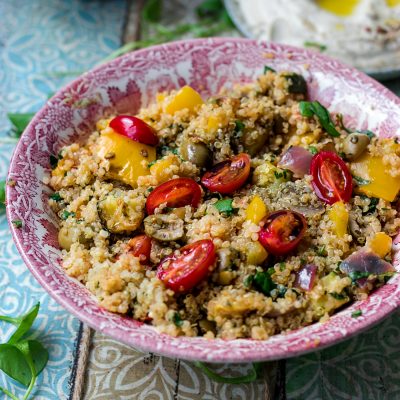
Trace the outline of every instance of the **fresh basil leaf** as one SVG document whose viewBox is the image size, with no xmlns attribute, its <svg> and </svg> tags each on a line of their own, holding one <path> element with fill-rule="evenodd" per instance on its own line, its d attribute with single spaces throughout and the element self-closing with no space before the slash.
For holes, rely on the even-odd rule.
<svg viewBox="0 0 400 400">
<path fill-rule="evenodd" d="M 4 181 L 0 181 L 0 203 L 4 205 L 6 198 L 6 181 L 2 180 Z"/>
<path fill-rule="evenodd" d="M 267 71 L 276 72 L 276 70 L 266 65 L 265 64 L 263 71 L 263 72 L 265 75 Z"/>
<path fill-rule="evenodd" d="M 303 76 L 300 75 L 295 73 L 288 73 L 283 75 L 287 80 L 289 84 L 288 89 L 289 93 L 296 94 L 306 94 L 307 92 L 307 84 Z"/>
<path fill-rule="evenodd" d="M 275 288 L 276 288 L 276 285 L 272 280 L 271 276 L 266 272 L 257 272 L 254 276 L 253 283 L 254 287 L 259 291 L 264 294 L 264 295 L 269 296 L 271 291 Z"/>
<path fill-rule="evenodd" d="M 220 213 L 223 213 L 227 215 L 228 216 L 230 216 L 238 210 L 237 208 L 232 207 L 233 200 L 231 199 L 221 199 L 223 200 L 218 200 L 214 205 Z"/>
<path fill-rule="evenodd" d="M 28 341 L 29 347 L 29 349 L 33 363 L 35 367 L 36 375 L 37 376 L 41 373 L 47 364 L 49 358 L 49 354 L 48 351 L 39 341 L 35 340 L 30 340 Z"/>
<path fill-rule="evenodd" d="M 311 118 L 314 114 L 312 103 L 307 101 L 301 101 L 299 104 L 299 108 L 301 115 L 306 117 Z"/>
<path fill-rule="evenodd" d="M 335 137 L 339 137 L 341 133 L 337 131 L 335 126 L 332 121 L 328 110 L 317 101 L 309 102 L 303 101 L 299 103 L 299 108 L 301 115 L 309 118 L 315 115 L 318 119 L 320 123 L 325 130 L 330 136 Z"/>
<path fill-rule="evenodd" d="M 142 10 L 142 17 L 145 21 L 153 23 L 159 22 L 161 20 L 163 5 L 163 1 L 161 0 L 147 0 Z"/>
<path fill-rule="evenodd" d="M 345 126 L 343 120 L 343 114 L 339 113 L 336 116 L 338 126 L 342 129 L 346 131 L 348 133 L 352 133 L 352 131 Z"/>
<path fill-rule="evenodd" d="M 306 41 L 303 43 L 304 47 L 312 48 L 316 48 L 320 51 L 322 52 L 326 50 L 327 48 L 327 46 L 323 44 L 316 42 L 310 41 Z"/>
<path fill-rule="evenodd" d="M 35 114 L 36 113 L 8 113 L 7 116 L 11 123 L 12 123 L 15 133 L 17 137 L 20 137 L 23 132 L 26 128 L 29 123 L 32 119 Z"/>
<path fill-rule="evenodd" d="M 9 344 L 13 344 L 17 342 L 28 332 L 37 316 L 40 307 L 40 303 L 38 303 L 32 307 L 28 312 L 21 317 L 19 317 L 20 322 L 16 330 L 13 334 L 8 341 Z"/>
<path fill-rule="evenodd" d="M 249 275 L 247 276 L 246 276 L 243 282 L 244 286 L 248 288 L 251 287 L 252 284 L 254 280 L 254 275 Z"/>
<path fill-rule="evenodd" d="M 352 311 L 351 317 L 353 318 L 357 318 L 361 316 L 362 316 L 362 310 L 357 310 L 353 312 Z"/>
<path fill-rule="evenodd" d="M 30 384 L 32 375 L 28 364 L 23 353 L 16 347 L 13 344 L 5 343 L 0 345 L 0 370 L 1 370 L 10 377 L 20 383 L 26 387 Z"/>
<path fill-rule="evenodd" d="M 359 186 L 367 185 L 371 183 L 371 181 L 357 176 L 353 176 L 353 179 L 357 184 Z"/>
</svg>

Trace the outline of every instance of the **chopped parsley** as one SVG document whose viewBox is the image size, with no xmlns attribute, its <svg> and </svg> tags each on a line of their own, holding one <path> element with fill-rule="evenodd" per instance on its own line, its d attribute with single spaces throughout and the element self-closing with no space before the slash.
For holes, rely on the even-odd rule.
<svg viewBox="0 0 400 400">
<path fill-rule="evenodd" d="M 341 293 L 333 292 L 328 293 L 334 298 L 337 300 L 343 300 L 347 298 L 347 296 Z"/>
<path fill-rule="evenodd" d="M 236 120 L 235 122 L 235 126 L 234 130 L 236 133 L 240 133 L 244 130 L 245 126 L 243 122 L 239 120 Z"/>
<path fill-rule="evenodd" d="M 50 195 L 50 199 L 51 199 L 57 202 L 61 201 L 62 199 L 61 195 L 57 192 L 54 193 Z"/>
<path fill-rule="evenodd" d="M 66 220 L 71 216 L 71 217 L 75 217 L 75 212 L 70 212 L 66 210 L 63 210 L 62 214 L 61 212 L 61 219 Z"/>
<path fill-rule="evenodd" d="M 254 287 L 259 291 L 264 294 L 264 295 L 269 296 L 271 291 L 276 288 L 276 284 L 273 282 L 271 276 L 267 273 L 269 272 L 257 272 L 254 276 L 253 283 Z"/>
<path fill-rule="evenodd" d="M 353 312 L 352 311 L 351 317 L 353 318 L 357 318 L 361 316 L 362 316 L 362 310 L 357 310 Z"/>
<path fill-rule="evenodd" d="M 279 267 L 280 271 L 284 271 L 286 267 L 286 264 L 284 262 L 280 262 L 279 265 Z"/>
<path fill-rule="evenodd" d="M 226 199 L 222 199 L 217 201 L 214 205 L 220 213 L 222 213 L 226 215 L 226 216 L 230 216 L 238 211 L 238 208 L 234 208 L 232 205 L 233 201 L 233 199 L 228 198 Z"/>
<path fill-rule="evenodd" d="M 367 214 L 373 214 L 371 213 L 375 212 L 377 206 L 379 202 L 379 198 L 371 197 L 370 200 L 370 204 L 369 204 L 367 212 L 363 213 L 364 215 Z"/>
<path fill-rule="evenodd" d="M 173 316 L 172 322 L 177 326 L 180 327 L 183 325 L 183 321 L 178 312 L 175 312 Z"/>
<path fill-rule="evenodd" d="M 371 182 L 370 180 L 364 179 L 362 178 L 357 176 L 353 176 L 354 181 L 356 182 L 358 186 L 361 186 L 370 184 Z"/>
<path fill-rule="evenodd" d="M 318 149 L 314 146 L 309 146 L 309 151 L 312 152 L 310 153 L 314 155 L 318 153 Z"/>
<path fill-rule="evenodd" d="M 244 286 L 246 287 L 250 287 L 252 284 L 254 279 L 254 275 L 249 275 L 247 276 L 246 276 L 243 282 Z"/>
<path fill-rule="evenodd" d="M 263 72 L 265 75 L 268 71 L 275 72 L 276 72 L 276 70 L 266 65 L 265 64 Z"/>
<path fill-rule="evenodd" d="M 369 277 L 370 273 L 363 271 L 353 271 L 348 274 L 352 281 L 352 283 L 355 283 L 358 279 L 367 278 Z"/>
<path fill-rule="evenodd" d="M 17 219 L 18 220 L 12 220 L 13 225 L 18 229 L 20 229 L 23 225 L 23 224 L 21 220 Z"/>
<path fill-rule="evenodd" d="M 155 160 L 147 164 L 148 169 L 149 168 L 154 165 L 157 161 L 158 160 Z"/>
</svg>

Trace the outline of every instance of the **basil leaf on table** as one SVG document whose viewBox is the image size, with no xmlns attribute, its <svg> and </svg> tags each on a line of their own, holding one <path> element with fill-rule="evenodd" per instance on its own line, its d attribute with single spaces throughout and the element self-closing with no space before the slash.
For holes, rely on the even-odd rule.
<svg viewBox="0 0 400 400">
<path fill-rule="evenodd" d="M 8 113 L 7 116 L 10 121 L 12 124 L 15 131 L 16 137 L 20 137 L 23 132 L 35 114 L 36 113 Z"/>
<path fill-rule="evenodd" d="M 28 387 L 31 381 L 32 375 L 28 364 L 23 353 L 15 346 L 13 344 L 5 343 L 0 345 L 0 370 L 1 370 L 10 377 L 20 383 L 26 387 Z"/>
<path fill-rule="evenodd" d="M 18 326 L 16 330 L 10 338 L 8 342 L 8 343 L 12 344 L 17 342 L 28 332 L 37 316 L 40 307 L 40 303 L 38 303 L 30 309 L 26 314 L 19 318 L 19 322 Z"/>
</svg>

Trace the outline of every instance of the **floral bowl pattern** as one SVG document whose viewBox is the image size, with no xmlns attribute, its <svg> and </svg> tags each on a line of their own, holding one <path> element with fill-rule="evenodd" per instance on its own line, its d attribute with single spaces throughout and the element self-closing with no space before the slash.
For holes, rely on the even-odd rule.
<svg viewBox="0 0 400 400">
<path fill-rule="evenodd" d="M 49 172 L 49 156 L 57 153 L 62 146 L 77 140 L 82 141 L 89 135 L 98 118 L 117 112 L 135 113 L 141 105 L 146 105 L 153 100 L 157 92 L 174 89 L 189 84 L 205 96 L 215 93 L 223 86 L 230 87 L 233 83 L 250 81 L 263 71 L 264 64 L 279 70 L 297 71 L 307 78 L 310 99 L 317 99 L 331 111 L 343 113 L 346 125 L 352 128 L 369 129 L 383 136 L 400 135 L 400 100 L 388 90 L 362 73 L 333 59 L 301 49 L 246 39 L 211 38 L 207 39 L 181 41 L 137 51 L 103 65 L 81 76 L 56 94 L 34 118 L 20 139 L 11 163 L 8 179 L 16 182 L 7 188 L 7 213 L 15 242 L 26 264 L 38 281 L 56 301 L 91 327 L 133 347 L 172 357 L 213 362 L 246 362 L 287 358 L 334 344 L 364 330 L 382 319 L 400 305 L 400 275 L 396 274 L 387 284 L 373 293 L 367 300 L 358 302 L 337 313 L 327 321 L 275 336 L 266 341 L 244 340 L 225 341 L 221 339 L 209 340 L 203 338 L 173 337 L 158 333 L 154 328 L 129 318 L 103 310 L 84 286 L 67 276 L 60 265 L 60 251 L 57 240 L 57 218 L 46 203 L 51 190 L 42 181 Z M 396 253 L 394 265 L 400 271 L 400 256 Z M 356 310 L 361 310 L 362 315 L 356 319 L 350 316 Z M 10 222 L 21 219 L 23 225 L 19 228 Z M 400 247 L 400 235 L 394 241 L 395 249 Z"/>
</svg>

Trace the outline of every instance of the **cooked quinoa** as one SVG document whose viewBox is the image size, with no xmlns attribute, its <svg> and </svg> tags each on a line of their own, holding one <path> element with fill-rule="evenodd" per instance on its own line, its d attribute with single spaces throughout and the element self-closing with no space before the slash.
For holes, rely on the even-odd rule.
<svg viewBox="0 0 400 400">
<path fill-rule="evenodd" d="M 253 83 L 237 86 L 204 100 L 191 88 L 160 94 L 149 107 L 141 109 L 136 116 L 152 128 L 159 141 L 157 146 L 138 142 L 122 135 L 109 126 L 113 118 L 99 121 L 94 131 L 84 144 L 74 143 L 61 149 L 58 164 L 54 166 L 48 183 L 55 192 L 48 202 L 60 218 L 59 244 L 62 249 L 63 267 L 68 275 L 82 282 L 105 309 L 151 324 L 161 332 L 176 336 L 180 335 L 230 339 L 243 338 L 266 339 L 273 335 L 324 320 L 337 310 L 356 300 L 365 299 L 371 291 L 383 284 L 394 272 L 391 262 L 391 237 L 397 233 L 400 223 L 396 210 L 400 179 L 400 145 L 393 139 L 381 139 L 369 131 L 349 132 L 338 115 L 322 122 L 318 104 L 307 102 L 306 83 L 301 76 L 288 72 L 278 72 L 268 69 Z M 171 276 L 180 279 L 175 261 L 182 257 L 180 248 L 206 240 L 212 250 L 202 277 L 174 286 L 168 280 Z M 189 178 L 200 198 L 184 205 L 153 201 L 159 199 L 160 185 L 178 178 Z M 214 190 L 205 184 L 206 173 L 222 171 L 235 157 L 239 157 L 238 169 L 245 179 L 236 189 Z M 310 175 L 310 166 L 319 154 L 323 166 L 319 169 L 322 190 L 340 197 L 332 200 L 316 192 L 316 173 Z M 150 255 L 135 252 L 134 245 L 138 236 L 148 239 Z M 304 158 L 300 173 L 287 159 L 290 154 L 295 160 L 299 153 Z M 354 178 L 345 184 L 339 180 L 351 173 Z M 188 272 L 200 267 L 193 258 Z M 247 174 L 242 171 L 247 159 L 251 168 Z M 229 174 L 221 183 L 229 186 Z M 338 157 L 342 164 L 333 164 Z"/>
</svg>

